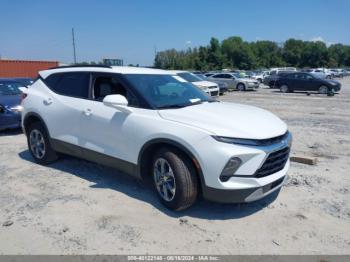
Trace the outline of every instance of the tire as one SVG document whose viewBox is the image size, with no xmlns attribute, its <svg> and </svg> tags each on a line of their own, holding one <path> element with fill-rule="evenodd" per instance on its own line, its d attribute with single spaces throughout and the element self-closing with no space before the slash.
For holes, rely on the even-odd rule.
<svg viewBox="0 0 350 262">
<path fill-rule="evenodd" d="M 327 94 L 329 91 L 327 86 L 323 85 L 321 87 L 320 85 L 318 92 L 321 94 Z"/>
<path fill-rule="evenodd" d="M 245 91 L 246 89 L 245 85 L 243 83 L 239 83 L 236 88 L 237 88 L 238 91 Z"/>
<path fill-rule="evenodd" d="M 162 148 L 156 152 L 153 158 L 151 168 L 151 173 L 153 177 L 153 185 L 162 204 L 169 209 L 176 211 L 178 211 L 186 209 L 193 205 L 197 198 L 198 192 L 198 181 L 195 169 L 192 163 L 184 154 L 177 150 L 169 148 Z M 164 166 L 162 175 L 162 165 Z"/>
<path fill-rule="evenodd" d="M 258 81 L 260 84 L 263 83 L 263 80 L 259 78 Z"/>
<path fill-rule="evenodd" d="M 52 163 L 58 159 L 56 152 L 52 148 L 50 142 L 49 136 L 43 124 L 39 122 L 35 122 L 28 127 L 27 132 L 27 140 L 28 148 L 30 152 L 36 163 L 40 164 L 45 165 Z"/>
<path fill-rule="evenodd" d="M 290 91 L 288 86 L 284 84 L 280 86 L 280 91 L 283 93 L 288 93 Z"/>
</svg>

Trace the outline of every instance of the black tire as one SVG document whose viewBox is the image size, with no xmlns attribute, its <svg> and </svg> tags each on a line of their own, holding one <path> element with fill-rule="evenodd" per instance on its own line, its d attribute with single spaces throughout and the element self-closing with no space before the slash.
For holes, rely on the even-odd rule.
<svg viewBox="0 0 350 262">
<path fill-rule="evenodd" d="M 323 94 L 327 94 L 331 91 L 330 90 L 327 86 L 323 85 L 321 85 L 318 90 L 318 93 Z"/>
<path fill-rule="evenodd" d="M 246 89 L 245 85 L 242 83 L 237 84 L 237 87 L 236 87 L 238 91 L 245 91 Z"/>
<path fill-rule="evenodd" d="M 52 163 L 58 159 L 58 155 L 57 154 L 52 148 L 50 143 L 50 139 L 45 127 L 44 126 L 41 122 L 36 122 L 32 124 L 27 128 L 27 140 L 28 148 L 33 158 L 34 158 L 35 162 L 43 165 L 47 165 L 51 163 Z M 34 152 L 34 150 L 32 144 L 31 134 L 35 134 L 33 133 L 39 134 L 42 136 L 44 145 L 44 152 L 42 156 L 38 157 L 38 154 Z"/>
<path fill-rule="evenodd" d="M 195 169 L 193 165 L 186 155 L 175 149 L 169 148 L 162 148 L 156 152 L 153 158 L 151 168 L 151 172 L 153 179 L 153 184 L 156 192 L 162 204 L 171 210 L 178 211 L 186 209 L 193 205 L 197 198 L 198 192 L 198 181 Z M 174 177 L 175 191 L 173 198 L 170 200 L 165 200 L 161 193 L 158 189 L 156 183 L 155 166 L 161 159 L 165 159 L 170 166 L 173 172 Z"/>
</svg>

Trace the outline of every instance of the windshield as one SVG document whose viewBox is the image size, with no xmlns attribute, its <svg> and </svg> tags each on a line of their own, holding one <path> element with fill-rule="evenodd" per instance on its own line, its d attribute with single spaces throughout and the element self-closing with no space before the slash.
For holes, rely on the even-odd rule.
<svg viewBox="0 0 350 262">
<path fill-rule="evenodd" d="M 190 82 L 195 82 L 202 81 L 202 79 L 197 76 L 193 74 L 184 72 L 185 73 L 177 73 L 177 75 L 181 77 L 187 81 Z"/>
<path fill-rule="evenodd" d="M 196 76 L 202 80 L 206 80 L 207 78 L 205 75 L 201 74 L 196 74 Z"/>
<path fill-rule="evenodd" d="M 124 74 L 125 77 L 128 81 L 146 100 L 152 107 L 160 109 L 163 108 L 177 108 L 189 106 L 203 102 L 212 102 L 216 100 L 211 98 L 204 92 L 190 83 L 184 81 L 181 77 L 169 75 L 161 75 L 139 74 Z"/>
<path fill-rule="evenodd" d="M 20 84 L 15 82 L 0 82 L 0 95 L 16 95 L 21 94 L 21 91 L 19 90 Z"/>
<path fill-rule="evenodd" d="M 245 78 L 245 76 L 240 74 L 241 73 L 234 73 L 233 75 L 237 78 Z"/>
</svg>

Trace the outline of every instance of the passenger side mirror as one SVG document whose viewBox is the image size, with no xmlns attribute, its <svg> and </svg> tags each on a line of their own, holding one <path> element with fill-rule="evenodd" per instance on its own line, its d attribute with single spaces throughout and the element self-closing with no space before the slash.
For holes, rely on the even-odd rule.
<svg viewBox="0 0 350 262">
<path fill-rule="evenodd" d="M 120 95 L 107 95 L 103 100 L 103 104 L 106 106 L 114 108 L 120 111 L 128 114 L 132 113 L 132 109 L 129 107 L 128 106 L 128 102 L 126 98 L 124 96 Z"/>
</svg>

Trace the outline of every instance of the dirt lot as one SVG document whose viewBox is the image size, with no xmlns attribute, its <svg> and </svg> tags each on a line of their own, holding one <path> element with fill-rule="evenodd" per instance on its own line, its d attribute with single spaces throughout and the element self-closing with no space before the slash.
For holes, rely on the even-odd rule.
<svg viewBox="0 0 350 262">
<path fill-rule="evenodd" d="M 254 105 L 270 110 L 286 121 L 294 136 L 293 154 L 318 157 L 317 166 L 292 163 L 289 174 L 290 178 L 277 197 L 273 196 L 251 204 L 227 205 L 211 203 L 201 200 L 192 209 L 179 213 L 167 211 L 158 202 L 155 194 L 140 183 L 111 169 L 73 158 L 67 157 L 49 167 L 39 166 L 33 163 L 27 148 L 24 135 L 19 132 L 1 132 L 0 137 L 0 254 L 169 254 L 350 254 L 350 78 L 342 80 L 344 90 L 334 97 L 314 94 L 307 97 L 305 93 L 284 94 L 268 89 L 244 93 L 232 92 L 220 99 Z"/>
</svg>

